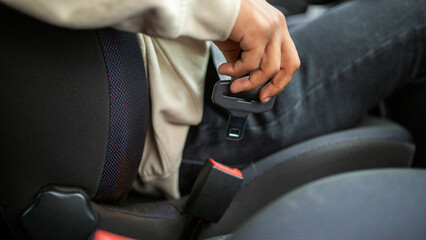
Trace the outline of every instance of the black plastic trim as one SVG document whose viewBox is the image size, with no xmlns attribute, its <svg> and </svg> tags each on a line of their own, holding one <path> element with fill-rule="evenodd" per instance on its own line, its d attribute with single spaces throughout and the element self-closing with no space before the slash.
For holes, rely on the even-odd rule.
<svg viewBox="0 0 426 240">
<path fill-rule="evenodd" d="M 22 225 L 28 235 L 32 239 L 87 239 L 95 230 L 98 222 L 85 195 L 78 191 L 71 189 L 67 192 L 63 187 L 61 191 L 56 188 L 52 188 L 52 189 L 41 192 L 32 206 L 26 210 L 21 218 Z"/>
</svg>

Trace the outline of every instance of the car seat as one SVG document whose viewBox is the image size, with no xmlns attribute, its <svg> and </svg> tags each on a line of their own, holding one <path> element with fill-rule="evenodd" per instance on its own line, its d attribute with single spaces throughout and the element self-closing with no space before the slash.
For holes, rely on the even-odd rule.
<svg viewBox="0 0 426 240">
<path fill-rule="evenodd" d="M 0 74 L 1 88 L 0 145 L 3 154 L 0 167 L 0 199 L 1 213 L 14 236 L 20 239 L 83 239 L 94 238 L 103 230 L 131 238 L 142 239 L 178 239 L 189 216 L 183 213 L 187 197 L 176 200 L 161 200 L 129 193 L 142 155 L 149 118 L 149 94 L 144 65 L 136 35 L 111 29 L 89 30 L 71 30 L 49 25 L 0 5 Z M 385 120 L 369 119 L 352 129 L 334 133 L 306 141 L 275 153 L 242 169 L 245 178 L 241 188 L 228 210 L 218 223 L 208 225 L 201 234 L 201 239 L 231 233 L 245 220 L 258 210 L 283 194 L 303 184 L 329 175 L 361 169 L 392 167 L 409 167 L 414 153 L 414 147 L 408 132 L 400 126 Z"/>
<path fill-rule="evenodd" d="M 301 239 L 343 239 L 347 240 L 376 239 L 396 240 L 401 239 L 426 239 L 426 194 L 426 169 L 380 169 L 378 170 L 367 170 L 335 175 L 309 183 L 285 195 L 261 211 L 232 235 L 228 235 L 212 238 L 208 240 L 249 240 L 262 239 L 275 240 L 288 239 L 292 240 Z"/>
</svg>

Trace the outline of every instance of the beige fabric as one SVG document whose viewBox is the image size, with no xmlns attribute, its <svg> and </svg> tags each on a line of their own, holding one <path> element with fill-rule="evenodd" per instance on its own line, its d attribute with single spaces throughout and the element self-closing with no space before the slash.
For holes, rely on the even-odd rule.
<svg viewBox="0 0 426 240">
<path fill-rule="evenodd" d="M 151 36 L 174 39 L 180 37 L 185 36 L 201 40 L 223 40 L 228 37 L 236 19 L 240 4 L 240 0 L 121 0 L 0 0 L 8 5 L 12 6 L 28 14 L 47 22 L 65 27 L 78 28 L 99 28 L 107 26 L 113 26 L 124 30 L 144 33 Z"/>
<path fill-rule="evenodd" d="M 55 25 L 74 28 L 100 28 L 110 26 L 123 30 L 144 33 L 138 35 L 149 81 L 151 100 L 151 124 L 148 131 L 138 177 L 134 185 L 135 191 L 166 196 L 170 198 L 176 198 L 180 196 L 178 189 L 178 171 L 189 126 L 198 124 L 201 120 L 202 115 L 204 79 L 207 64 L 209 43 L 201 40 L 223 40 L 228 37 L 237 17 L 241 0 L 88 0 L 0 0 L 2 2 L 35 17 Z"/>
<path fill-rule="evenodd" d="M 177 170 L 181 161 L 183 149 L 189 126 L 198 124 L 201 120 L 202 114 L 204 78 L 208 57 L 208 46 L 207 42 L 186 38 L 171 40 L 153 38 L 140 34 L 141 46 L 145 48 L 148 71 L 151 99 L 152 124 L 148 133 L 142 160 L 139 170 L 139 178 L 135 185 L 136 189 L 143 192 L 152 192 L 152 185 L 158 186 L 160 193 L 164 193 L 171 198 L 179 197 L 177 177 Z"/>
</svg>

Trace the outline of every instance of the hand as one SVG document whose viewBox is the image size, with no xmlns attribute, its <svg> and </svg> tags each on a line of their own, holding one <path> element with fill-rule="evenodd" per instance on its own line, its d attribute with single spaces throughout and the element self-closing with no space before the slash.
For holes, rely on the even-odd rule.
<svg viewBox="0 0 426 240">
<path fill-rule="evenodd" d="M 220 74 L 227 75 L 233 77 L 238 77 L 251 72 L 249 78 L 243 78 L 235 80 L 231 85 L 230 90 L 234 93 L 251 90 L 263 84 L 272 78 L 271 82 L 264 86 L 259 93 L 259 99 L 263 102 L 267 102 L 271 97 L 280 93 L 289 82 L 294 74 L 300 68 L 300 60 L 297 51 L 288 31 L 284 15 L 278 10 L 264 0 L 242 0 L 240 10 L 236 22 L 228 40 L 221 42 L 214 42 L 223 53 L 228 62 L 221 65 L 218 70 Z M 241 49 L 242 51 L 241 59 L 237 59 Z"/>
</svg>

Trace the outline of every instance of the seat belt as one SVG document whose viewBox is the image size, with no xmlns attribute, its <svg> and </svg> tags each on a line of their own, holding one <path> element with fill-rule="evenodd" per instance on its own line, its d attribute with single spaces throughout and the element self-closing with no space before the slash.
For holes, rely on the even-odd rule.
<svg viewBox="0 0 426 240">
<path fill-rule="evenodd" d="M 218 222 L 228 208 L 239 189 L 244 179 L 241 171 L 237 169 L 233 169 L 209 159 L 205 163 L 195 182 L 184 211 L 191 216 L 188 221 L 179 240 L 193 240 L 197 239 L 205 224 Z M 226 138 L 229 140 L 242 140 L 246 124 L 247 117 L 252 113 L 258 113 L 271 110 L 275 101 L 275 97 L 266 103 L 260 102 L 258 96 L 260 90 L 264 85 L 260 86 L 253 90 L 235 94 L 230 92 L 230 86 L 232 82 L 238 78 L 231 79 L 217 73 L 217 68 L 225 60 L 219 49 L 212 43 L 212 53 L 214 65 L 210 60 L 207 71 L 209 74 L 216 72 L 220 80 L 215 83 L 212 92 L 212 102 L 228 110 L 230 114 L 228 121 L 226 132 Z M 211 77 L 207 75 L 207 80 Z M 205 84 L 210 84 L 210 81 Z M 247 75 L 241 77 L 248 77 Z"/>
</svg>

